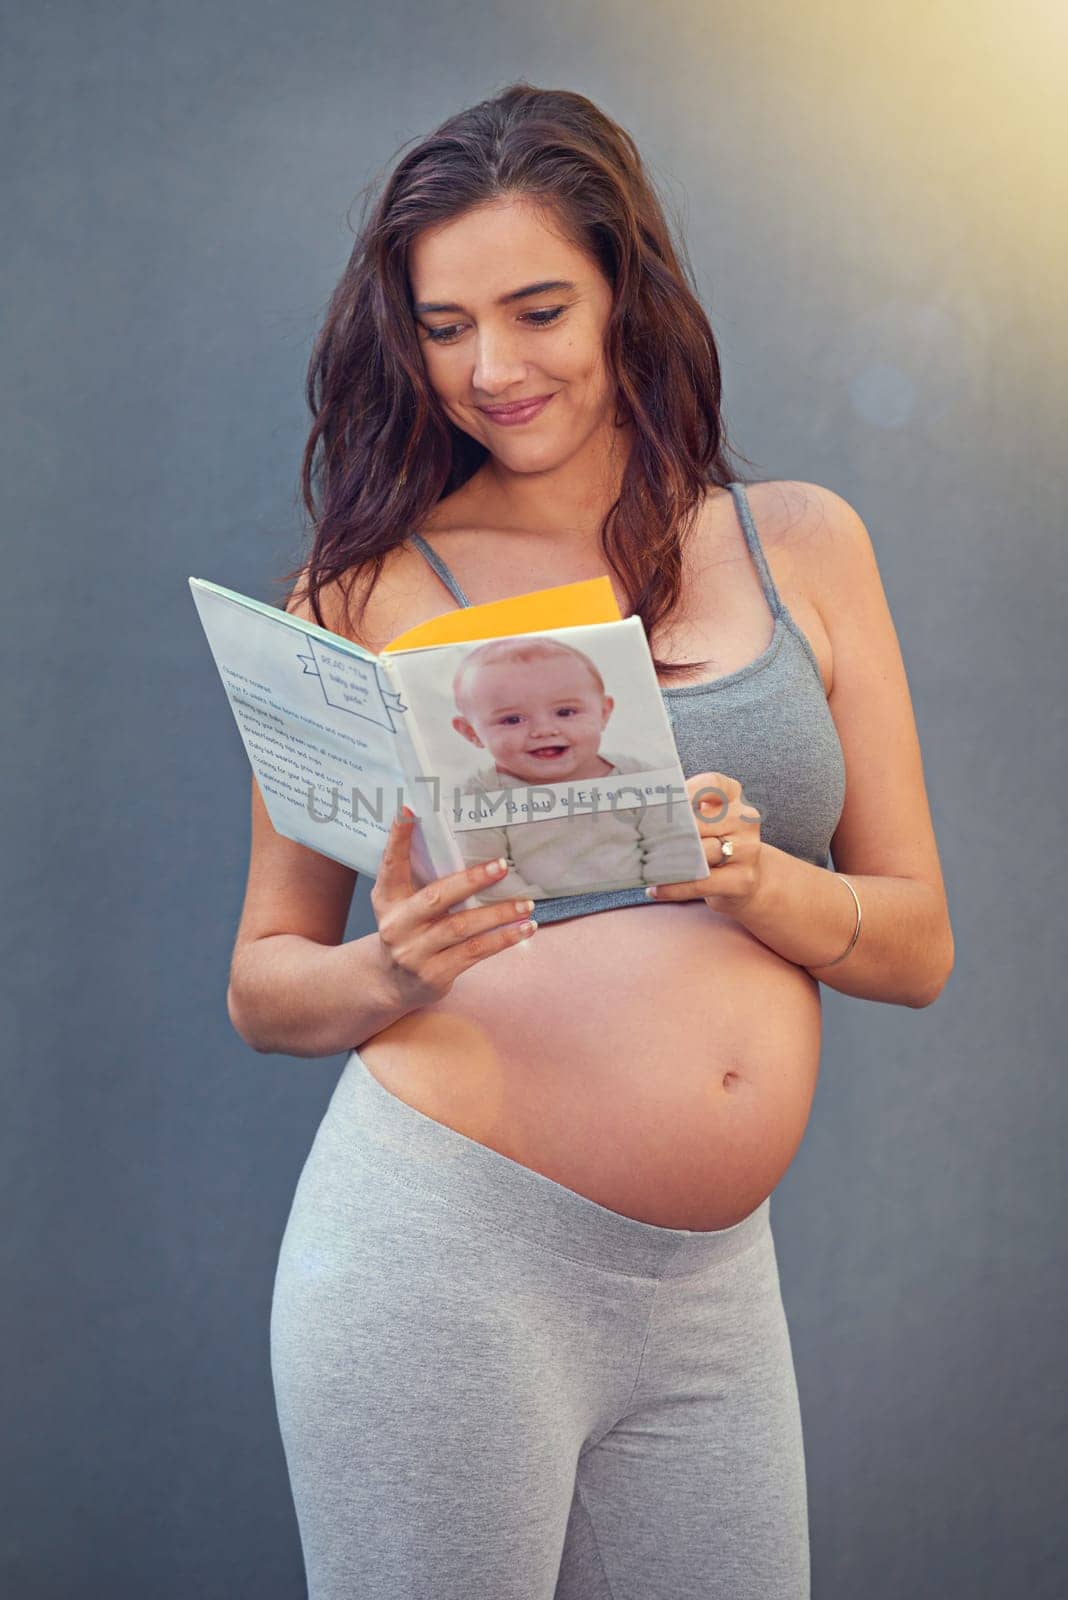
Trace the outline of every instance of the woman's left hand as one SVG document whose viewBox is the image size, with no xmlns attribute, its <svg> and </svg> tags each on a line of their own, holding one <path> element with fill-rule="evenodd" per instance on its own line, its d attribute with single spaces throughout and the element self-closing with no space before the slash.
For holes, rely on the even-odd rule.
<svg viewBox="0 0 1068 1600">
<path fill-rule="evenodd" d="M 715 911 L 737 915 L 756 895 L 762 883 L 762 841 L 760 835 L 761 812 L 744 799 L 741 783 L 721 773 L 702 773 L 685 780 L 687 802 L 694 812 L 709 868 L 706 878 L 689 882 L 657 885 L 651 898 L 657 901 L 683 901 L 701 898 Z M 728 858 L 723 856 L 720 842 L 729 838 L 734 849 Z"/>
</svg>

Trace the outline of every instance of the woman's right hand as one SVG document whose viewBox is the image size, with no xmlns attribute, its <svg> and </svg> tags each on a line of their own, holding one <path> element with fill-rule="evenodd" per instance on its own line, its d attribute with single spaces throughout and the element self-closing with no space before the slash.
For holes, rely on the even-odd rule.
<svg viewBox="0 0 1068 1600">
<path fill-rule="evenodd" d="M 390 982 L 411 1010 L 433 1002 L 448 993 L 457 977 L 473 965 L 531 936 L 537 925 L 527 921 L 531 902 L 510 900 L 456 912 L 449 909 L 479 889 L 500 880 L 507 872 L 495 862 L 482 863 L 433 880 L 417 891 L 412 884 L 409 843 L 415 818 L 409 814 L 395 817 L 370 898 L 377 923 L 379 939 Z"/>
</svg>

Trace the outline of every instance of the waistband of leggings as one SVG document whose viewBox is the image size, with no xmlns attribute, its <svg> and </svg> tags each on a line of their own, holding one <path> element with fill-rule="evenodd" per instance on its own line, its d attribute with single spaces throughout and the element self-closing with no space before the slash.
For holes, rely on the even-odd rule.
<svg viewBox="0 0 1068 1600">
<path fill-rule="evenodd" d="M 355 1049 L 346 1060 L 327 1112 L 332 1136 L 351 1139 L 354 1156 L 441 1200 L 451 1209 L 467 1212 L 495 1227 L 583 1263 L 649 1277 L 679 1277 L 733 1257 L 755 1244 L 770 1227 L 770 1195 L 742 1220 L 724 1229 L 705 1231 L 663 1227 L 621 1214 L 425 1115 L 382 1087 Z"/>
</svg>

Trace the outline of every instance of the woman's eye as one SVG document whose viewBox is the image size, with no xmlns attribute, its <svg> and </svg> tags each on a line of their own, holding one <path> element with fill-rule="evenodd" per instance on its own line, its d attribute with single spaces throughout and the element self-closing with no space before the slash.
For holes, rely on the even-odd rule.
<svg viewBox="0 0 1068 1600">
<path fill-rule="evenodd" d="M 537 328 L 549 326 L 557 320 L 567 308 L 561 306 L 556 308 L 527 312 L 522 314 L 522 320 L 532 327 Z M 441 327 L 424 328 L 428 338 L 434 342 L 447 344 L 455 341 L 463 330 L 461 325 L 445 325 Z"/>
<path fill-rule="evenodd" d="M 434 328 L 435 329 L 426 328 L 425 331 L 429 339 L 435 342 L 445 343 L 452 342 L 457 335 L 455 325 L 450 327 Z"/>
<path fill-rule="evenodd" d="M 556 321 L 566 308 L 562 306 L 550 310 L 534 311 L 524 314 L 524 320 L 528 320 L 532 325 L 538 327 L 545 326 Z"/>
</svg>

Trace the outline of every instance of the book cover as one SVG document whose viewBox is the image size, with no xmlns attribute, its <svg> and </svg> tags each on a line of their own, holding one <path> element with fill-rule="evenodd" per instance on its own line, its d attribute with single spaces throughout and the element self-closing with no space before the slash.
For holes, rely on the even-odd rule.
<svg viewBox="0 0 1068 1600">
<path fill-rule="evenodd" d="M 498 602 L 448 612 L 397 636 L 378 655 L 318 625 L 214 583 L 189 577 L 190 589 L 268 813 L 277 832 L 373 877 L 379 866 L 392 818 L 404 803 L 417 814 L 411 849 L 416 884 L 500 854 L 510 862 L 506 877 L 462 903 L 475 904 L 520 895 L 539 898 L 703 877 L 707 866 L 640 618 L 621 619 L 608 577 L 544 589 Z"/>
</svg>

